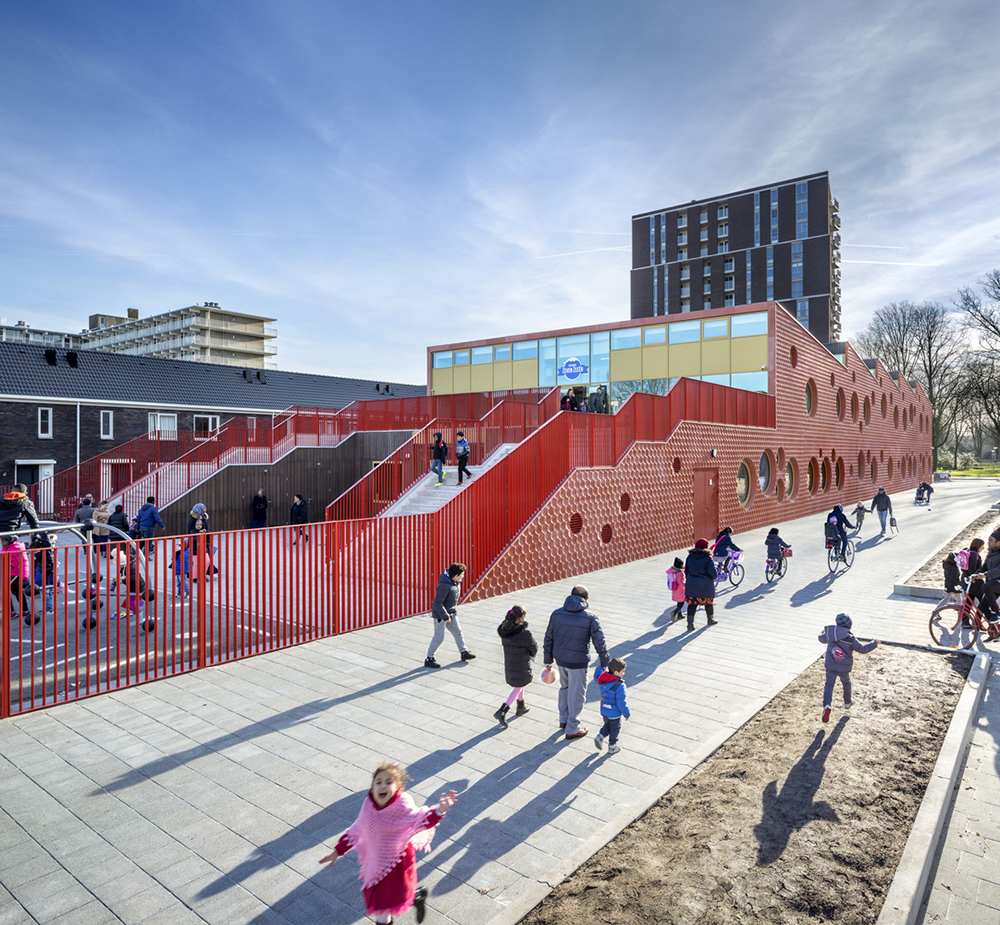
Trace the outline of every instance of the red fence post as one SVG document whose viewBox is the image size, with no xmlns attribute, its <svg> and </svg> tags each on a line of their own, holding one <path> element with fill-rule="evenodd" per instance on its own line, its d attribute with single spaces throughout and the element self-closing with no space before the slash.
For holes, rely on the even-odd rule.
<svg viewBox="0 0 1000 925">
<path fill-rule="evenodd" d="M 12 554 L 8 553 L 0 553 L 0 571 L 3 577 L 3 585 L 2 600 L 0 604 L 0 640 L 2 640 L 3 654 L 3 664 L 0 670 L 0 719 L 8 718 L 11 714 L 11 686 L 12 682 L 11 661 L 11 595 L 7 582 L 8 565 L 7 558 Z M 23 657 L 23 653 L 19 652 L 19 657 Z"/>
<path fill-rule="evenodd" d="M 204 668 L 207 664 L 207 621 L 206 606 L 207 586 L 211 577 L 204 565 L 206 561 L 206 546 L 207 536 L 202 534 L 193 536 L 195 548 L 191 557 L 190 571 L 191 575 L 191 594 L 195 596 L 195 561 L 200 572 L 198 576 L 196 606 L 198 634 L 197 650 L 198 654 L 198 668 Z"/>
</svg>

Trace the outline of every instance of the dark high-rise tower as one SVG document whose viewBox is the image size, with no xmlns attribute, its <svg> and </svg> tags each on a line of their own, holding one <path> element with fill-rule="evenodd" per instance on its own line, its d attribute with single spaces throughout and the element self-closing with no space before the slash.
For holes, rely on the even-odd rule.
<svg viewBox="0 0 1000 925">
<path fill-rule="evenodd" d="M 837 341 L 840 335 L 839 205 L 831 194 L 827 171 L 632 216 L 631 315 L 633 319 L 769 301 L 778 301 L 822 343 Z"/>
</svg>

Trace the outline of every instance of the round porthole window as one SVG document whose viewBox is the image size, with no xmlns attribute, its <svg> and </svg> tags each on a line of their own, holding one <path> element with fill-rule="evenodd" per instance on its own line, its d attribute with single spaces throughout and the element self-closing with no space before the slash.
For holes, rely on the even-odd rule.
<svg viewBox="0 0 1000 925">
<path fill-rule="evenodd" d="M 736 483 L 736 487 L 737 497 L 740 504 L 745 506 L 749 503 L 751 496 L 751 479 L 749 466 L 745 461 L 740 463 L 737 474 Z"/>
<path fill-rule="evenodd" d="M 788 498 L 794 498 L 797 490 L 797 485 L 795 475 L 795 468 L 793 464 L 793 460 L 789 459 L 786 463 L 785 468 L 785 493 Z"/>
<path fill-rule="evenodd" d="M 761 455 L 759 463 L 759 483 L 761 491 L 766 493 L 769 489 L 771 482 L 772 469 L 770 459 L 768 454 L 765 450 Z"/>
<path fill-rule="evenodd" d="M 807 415 L 814 416 L 816 408 L 816 387 L 814 381 L 810 378 L 807 382 L 805 388 L 805 406 Z"/>
</svg>

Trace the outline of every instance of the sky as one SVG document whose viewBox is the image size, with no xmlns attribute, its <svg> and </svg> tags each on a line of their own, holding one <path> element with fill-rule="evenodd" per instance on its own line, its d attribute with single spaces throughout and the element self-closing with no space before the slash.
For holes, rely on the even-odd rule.
<svg viewBox="0 0 1000 925">
<path fill-rule="evenodd" d="M 827 169 L 841 209 L 844 338 L 863 330 L 872 312 L 888 301 L 930 299 L 950 305 L 956 291 L 1000 265 L 1000 13 L 994 0 L 839 0 L 835 3 L 740 0 L 492 3 L 356 0 L 174 0 L 164 3 L 38 0 L 0 3 L 0 316 L 50 330 L 79 331 L 93 313 L 150 315 L 210 300 L 230 309 L 277 318 L 277 363 L 283 369 L 423 383 L 428 345 L 629 319 L 631 215 Z"/>
</svg>

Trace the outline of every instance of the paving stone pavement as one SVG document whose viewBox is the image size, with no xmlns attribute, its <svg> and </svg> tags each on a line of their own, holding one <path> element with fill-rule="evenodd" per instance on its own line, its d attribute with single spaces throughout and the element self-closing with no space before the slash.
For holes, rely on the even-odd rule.
<svg viewBox="0 0 1000 925">
<path fill-rule="evenodd" d="M 460 663 L 449 635 L 438 654 L 441 671 L 421 667 L 432 625 L 425 615 L 18 717 L 0 723 L 0 923 L 171 923 L 354 923 L 366 920 L 353 853 L 328 872 L 316 863 L 357 814 L 375 766 L 387 756 L 408 765 L 415 799 L 430 802 L 444 788 L 459 790 L 459 801 L 439 827 L 432 852 L 418 859 L 421 880 L 430 887 L 433 921 L 471 925 L 504 920 L 506 909 L 583 845 L 609 831 L 613 820 L 645 794 L 662 792 L 714 744 L 823 653 L 815 635 L 841 609 L 852 613 L 858 635 L 926 644 L 929 603 L 891 596 L 892 585 L 1000 497 L 996 480 L 940 485 L 930 510 L 912 506 L 912 492 L 893 496 L 900 535 L 879 539 L 874 515 L 866 520 L 854 568 L 831 578 L 826 568 L 821 516 L 782 524 L 782 536 L 796 548 L 786 577 L 770 586 L 763 581 L 763 529 L 736 538 L 746 551 L 747 578 L 717 598 L 719 626 L 686 633 L 683 621 L 672 625 L 664 572 L 675 553 L 581 576 L 614 654 L 626 658 L 632 721 L 623 725 L 621 754 L 597 753 L 590 737 L 567 743 L 558 733 L 554 689 L 536 681 L 525 693 L 531 711 L 502 730 L 490 716 L 507 694 L 496 626 L 513 602 L 524 605 L 539 643 L 550 611 L 561 604 L 574 582 L 564 581 L 461 607 L 460 618 L 475 661 Z M 1000 879 L 991 869 L 995 843 L 1000 845 L 1000 789 L 996 742 L 1000 705 L 994 678 L 985 701 L 927 913 L 960 921 L 996 921 Z M 746 666 L 738 653 L 746 633 L 764 633 L 778 642 L 767 667 Z M 598 716 L 596 691 L 590 689 L 583 722 L 595 733 Z"/>
</svg>

